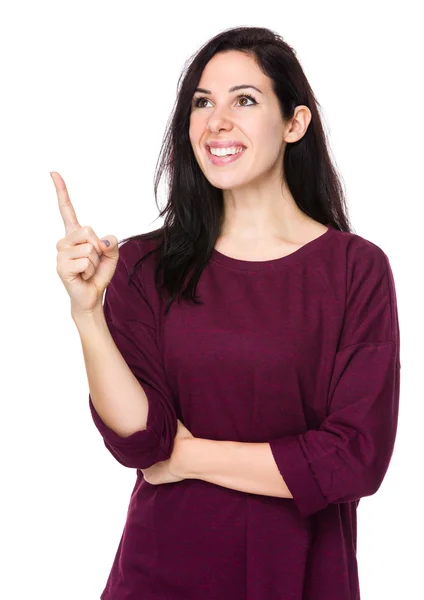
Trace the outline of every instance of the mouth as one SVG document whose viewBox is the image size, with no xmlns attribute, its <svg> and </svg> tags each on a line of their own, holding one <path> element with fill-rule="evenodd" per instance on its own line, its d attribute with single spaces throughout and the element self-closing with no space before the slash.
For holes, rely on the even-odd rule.
<svg viewBox="0 0 424 600">
<path fill-rule="evenodd" d="M 223 156 L 218 156 L 211 153 L 210 147 L 206 144 L 206 150 L 208 157 L 209 162 L 215 165 L 225 165 L 233 162 L 239 159 L 245 152 L 247 148 L 242 145 L 242 150 L 234 153 L 235 154 L 230 154 Z"/>
</svg>

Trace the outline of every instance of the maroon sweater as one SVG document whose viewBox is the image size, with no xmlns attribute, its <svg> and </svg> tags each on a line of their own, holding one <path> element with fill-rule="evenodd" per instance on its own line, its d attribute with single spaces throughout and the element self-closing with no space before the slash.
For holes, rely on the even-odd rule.
<svg viewBox="0 0 424 600">
<path fill-rule="evenodd" d="M 154 247 L 155 241 L 127 242 L 121 246 L 117 269 L 105 292 L 104 312 L 113 339 L 149 399 L 147 429 L 123 438 L 104 425 L 88 396 L 92 417 L 110 453 L 124 466 L 136 469 L 135 485 L 130 499 L 126 522 L 107 583 L 101 595 L 101 600 L 358 600 L 360 596 L 356 553 L 357 533 L 357 508 L 360 498 L 374 494 L 381 485 L 392 457 L 397 427 L 400 381 L 400 341 L 395 287 L 388 257 L 378 246 L 360 236 L 330 227 L 324 234 L 285 257 L 264 261 L 248 261 L 231 258 L 215 250 L 199 281 L 197 293 L 204 305 L 175 301 L 166 317 L 163 313 L 165 302 L 155 290 L 153 253 L 135 273 L 136 286 L 127 286 L 128 271 L 143 253 Z M 178 417 L 196 438 L 242 442 L 269 442 L 276 464 L 294 498 L 284 498 L 245 493 L 195 479 L 155 486 L 144 481 L 141 470 L 171 457 Z"/>
</svg>

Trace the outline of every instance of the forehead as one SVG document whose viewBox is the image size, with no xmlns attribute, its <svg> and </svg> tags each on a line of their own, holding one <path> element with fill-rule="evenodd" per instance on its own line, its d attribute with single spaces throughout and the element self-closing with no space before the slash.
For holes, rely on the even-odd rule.
<svg viewBox="0 0 424 600">
<path fill-rule="evenodd" d="M 212 93 L 220 91 L 225 92 L 231 87 L 238 84 L 248 84 L 257 85 L 261 90 L 266 91 L 269 86 L 269 79 L 261 70 L 255 61 L 253 57 L 237 51 L 232 51 L 224 53 L 219 53 L 213 56 L 207 64 L 204 69 L 198 84 L 199 87 L 205 87 L 210 89 Z"/>
</svg>

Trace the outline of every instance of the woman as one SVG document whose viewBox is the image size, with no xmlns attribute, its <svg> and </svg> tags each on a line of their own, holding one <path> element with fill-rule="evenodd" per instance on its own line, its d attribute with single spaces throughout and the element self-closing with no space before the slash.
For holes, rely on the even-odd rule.
<svg viewBox="0 0 424 600">
<path fill-rule="evenodd" d="M 356 555 L 356 513 L 360 498 L 374 494 L 382 483 L 392 455 L 397 427 L 400 377 L 400 340 L 395 288 L 389 260 L 381 248 L 351 231 L 339 178 L 330 159 L 317 102 L 292 48 L 269 29 L 243 27 L 224 31 L 208 42 L 193 58 L 183 78 L 155 184 L 155 199 L 162 170 L 169 169 L 169 193 L 163 228 L 125 239 L 119 249 L 117 238 L 108 235 L 105 246 L 90 227 L 80 227 L 60 175 L 53 176 L 67 233 L 58 243 L 58 271 L 71 297 L 71 313 L 80 333 L 89 383 L 91 414 L 108 450 L 123 465 L 138 470 L 126 523 L 101 600 L 358 600 L 360 596 Z"/>
</svg>

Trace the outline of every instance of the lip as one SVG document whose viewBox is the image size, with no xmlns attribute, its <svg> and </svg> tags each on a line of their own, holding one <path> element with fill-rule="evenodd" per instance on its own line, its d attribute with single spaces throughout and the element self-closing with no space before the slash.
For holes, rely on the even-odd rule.
<svg viewBox="0 0 424 600">
<path fill-rule="evenodd" d="M 208 161 L 217 166 L 224 165 L 234 162 L 240 158 L 245 152 L 246 148 L 244 147 L 242 151 L 225 157 L 219 157 L 211 154 L 210 149 L 209 151 L 209 146 L 206 146 L 206 150 L 208 158 Z"/>
</svg>

